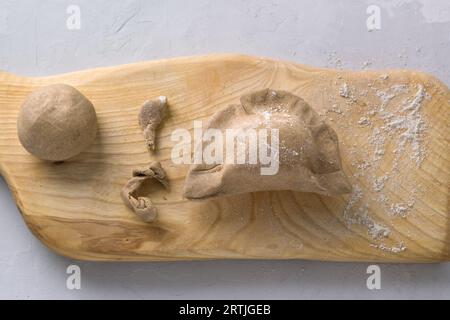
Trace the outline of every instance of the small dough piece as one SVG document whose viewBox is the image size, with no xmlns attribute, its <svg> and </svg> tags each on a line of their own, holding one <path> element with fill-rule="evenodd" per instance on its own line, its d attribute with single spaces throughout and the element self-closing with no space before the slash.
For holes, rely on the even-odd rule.
<svg viewBox="0 0 450 320">
<path fill-rule="evenodd" d="M 142 107 L 139 116 L 139 123 L 143 132 L 146 143 L 150 150 L 154 151 L 156 148 L 156 131 L 160 125 L 167 116 L 167 99 L 165 96 L 161 96 L 156 100 L 146 101 Z"/>
<path fill-rule="evenodd" d="M 263 191 L 289 190 L 314 193 L 332 196 L 349 193 L 352 187 L 342 169 L 337 135 L 333 129 L 321 119 L 314 109 L 302 99 L 288 92 L 267 89 L 241 97 L 241 105 L 232 105 L 214 114 L 203 130 L 220 130 L 225 138 L 227 129 L 254 129 L 279 130 L 279 171 L 273 175 L 261 175 L 259 170 L 263 167 L 258 159 L 256 164 L 249 163 L 239 164 L 229 162 L 208 164 L 203 163 L 192 165 L 186 179 L 184 189 L 184 197 L 193 200 L 199 200 L 230 195 Z M 201 144 L 202 150 L 210 149 L 211 139 Z M 246 148 L 247 160 L 249 157 L 249 143 Z"/>
<path fill-rule="evenodd" d="M 17 123 L 19 140 L 23 146 L 27 151 L 40 159 L 57 162 L 67 160 L 77 155 L 87 149 L 94 142 L 97 132 L 97 119 L 94 107 L 90 101 L 81 93 L 76 89 L 68 85 L 62 84 L 56 84 L 37 89 L 25 100 L 20 110 Z"/>
<path fill-rule="evenodd" d="M 153 222 L 157 216 L 157 210 L 149 198 L 145 197 L 136 196 L 144 182 L 150 179 L 155 179 L 168 189 L 169 186 L 167 181 L 166 174 L 164 170 L 159 162 L 155 162 L 150 165 L 148 169 L 138 169 L 133 171 L 133 178 L 129 180 L 122 190 L 121 196 L 125 204 L 146 222 Z"/>
</svg>

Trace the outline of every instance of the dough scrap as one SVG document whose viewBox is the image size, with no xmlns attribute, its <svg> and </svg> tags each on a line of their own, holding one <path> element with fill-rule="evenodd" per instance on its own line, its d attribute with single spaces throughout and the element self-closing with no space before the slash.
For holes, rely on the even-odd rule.
<svg viewBox="0 0 450 320">
<path fill-rule="evenodd" d="M 260 175 L 261 163 L 253 164 L 236 164 L 232 163 L 196 164 L 191 166 L 186 179 L 184 189 L 184 197 L 193 200 L 200 200 L 223 196 L 261 191 L 289 190 L 314 193 L 331 196 L 350 193 L 352 188 L 342 169 L 337 135 L 333 129 L 321 119 L 314 109 L 302 99 L 288 92 L 267 89 L 246 95 L 241 98 L 241 105 L 231 105 L 213 115 L 204 129 L 218 129 L 225 135 L 224 131 L 231 128 L 250 129 L 279 129 L 279 172 L 274 175 Z M 202 143 L 203 151 L 212 141 L 207 141 Z"/>
<path fill-rule="evenodd" d="M 160 99 L 150 101 L 146 101 L 142 107 L 139 116 L 139 123 L 143 132 L 146 144 L 150 150 L 154 151 L 156 148 L 156 131 L 160 125 L 167 116 L 167 99 L 164 95 L 158 98 Z"/>
<path fill-rule="evenodd" d="M 153 222 L 157 216 L 157 210 L 149 198 L 136 196 L 136 194 L 145 181 L 151 179 L 155 179 L 163 185 L 167 189 L 169 187 L 165 171 L 164 170 L 159 162 L 154 162 L 146 169 L 137 169 L 133 171 L 133 176 L 122 189 L 121 196 L 125 204 L 146 222 Z"/>
</svg>

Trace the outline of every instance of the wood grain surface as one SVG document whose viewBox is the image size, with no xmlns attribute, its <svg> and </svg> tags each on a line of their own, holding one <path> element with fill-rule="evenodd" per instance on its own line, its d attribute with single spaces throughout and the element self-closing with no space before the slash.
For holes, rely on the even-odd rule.
<svg viewBox="0 0 450 320">
<path fill-rule="evenodd" d="M 353 72 L 321 69 L 256 57 L 233 55 L 217 55 L 147 62 L 41 78 L 28 78 L 0 72 L 0 171 L 7 182 L 26 223 L 33 233 L 50 248 L 63 255 L 78 259 L 110 261 L 144 261 L 210 259 L 308 259 L 332 261 L 433 262 L 450 260 L 450 216 L 449 211 L 450 151 L 450 93 L 447 87 L 432 76 L 418 72 L 399 70 Z M 285 191 L 255 193 L 201 202 L 191 202 L 182 198 L 182 188 L 189 165 L 176 165 L 171 161 L 172 131 L 181 128 L 192 130 L 194 120 L 205 120 L 218 110 L 236 102 L 244 94 L 265 88 L 290 91 L 306 100 L 330 123 L 339 135 L 344 169 L 354 187 L 354 194 L 334 198 L 305 193 Z M 60 164 L 42 162 L 28 154 L 21 146 L 17 137 L 16 118 L 23 99 L 37 87 L 55 83 L 65 83 L 76 87 L 90 99 L 96 107 L 99 123 L 99 132 L 95 144 L 88 150 L 70 161 Z M 148 186 L 148 194 L 160 211 L 157 222 L 145 224 L 121 202 L 120 191 L 135 168 L 144 167 L 154 160 L 161 161 L 168 175 L 170 191 L 156 184 Z M 137 117 L 142 102 L 162 95 L 168 96 L 170 115 L 158 133 L 158 151 L 152 154 L 146 148 Z M 412 129 L 413 124 L 419 125 L 419 131 Z"/>
</svg>

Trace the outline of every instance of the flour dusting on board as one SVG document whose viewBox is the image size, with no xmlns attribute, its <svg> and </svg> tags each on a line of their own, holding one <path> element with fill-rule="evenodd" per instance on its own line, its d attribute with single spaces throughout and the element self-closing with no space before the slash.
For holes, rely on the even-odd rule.
<svg viewBox="0 0 450 320">
<path fill-rule="evenodd" d="M 400 253 L 406 251 L 407 248 L 406 247 L 403 242 L 400 242 L 398 245 L 394 246 L 388 246 L 382 243 L 378 244 L 371 244 L 371 247 L 373 247 L 386 252 L 395 253 Z"/>
<path fill-rule="evenodd" d="M 405 243 L 392 234 L 391 229 L 399 219 L 407 219 L 414 211 L 417 196 L 421 191 L 421 186 L 414 185 L 408 178 L 409 170 L 420 166 L 426 157 L 426 146 L 423 140 L 427 130 L 426 122 L 422 114 L 422 109 L 427 100 L 431 99 L 424 84 L 393 83 L 391 75 L 385 73 L 368 83 L 365 90 L 360 89 L 338 75 L 335 82 L 336 90 L 333 95 L 329 96 L 330 107 L 323 115 L 332 116 L 329 121 L 340 121 L 344 130 L 352 137 L 350 144 L 341 142 L 351 158 L 355 181 L 353 192 L 343 210 L 343 218 L 347 228 L 351 229 L 355 226 L 363 227 L 372 241 L 370 246 L 384 252 L 397 254 L 407 250 Z M 395 191 L 398 187 L 409 190 L 410 199 L 398 199 Z M 349 115 L 359 114 L 354 123 L 342 124 L 348 119 L 355 119 Z M 376 216 L 373 212 L 380 212 L 380 206 L 385 214 Z M 360 148 L 363 144 L 368 148 Z"/>
</svg>

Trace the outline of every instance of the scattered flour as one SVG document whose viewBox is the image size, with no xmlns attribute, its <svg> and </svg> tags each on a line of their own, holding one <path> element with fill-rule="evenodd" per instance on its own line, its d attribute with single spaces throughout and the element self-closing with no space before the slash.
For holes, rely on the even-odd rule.
<svg viewBox="0 0 450 320">
<path fill-rule="evenodd" d="M 374 148 L 373 155 L 373 161 L 378 161 L 382 159 L 385 153 L 385 151 L 384 147 L 386 138 L 384 136 L 379 128 L 375 128 L 373 131 L 371 138 L 370 137 L 369 142 L 373 147 Z"/>
<path fill-rule="evenodd" d="M 378 197 L 378 202 L 382 204 L 387 205 L 389 204 L 390 200 L 385 194 L 380 194 Z"/>
<path fill-rule="evenodd" d="M 337 104 L 333 104 L 327 111 L 327 112 L 331 112 L 339 114 L 343 114 L 343 112 L 339 107 Z"/>
<path fill-rule="evenodd" d="M 394 85 L 386 91 L 382 90 L 378 90 L 377 89 L 376 94 L 380 99 L 382 103 L 380 108 L 380 112 L 383 112 L 384 110 L 391 101 L 400 94 L 409 92 L 408 91 L 408 87 L 405 85 Z"/>
<path fill-rule="evenodd" d="M 362 126 L 369 126 L 371 123 L 370 119 L 366 117 L 361 117 L 359 121 L 358 122 L 359 125 Z"/>
<path fill-rule="evenodd" d="M 339 95 L 344 98 L 350 98 L 350 93 L 351 95 L 349 87 L 347 83 L 343 83 L 339 89 Z"/>
<path fill-rule="evenodd" d="M 410 144 L 413 152 L 411 153 L 410 158 L 419 166 L 423 161 L 425 157 L 425 151 L 422 143 L 422 134 L 426 127 L 425 123 L 421 117 L 420 110 L 423 102 L 427 97 L 425 89 L 422 85 L 418 85 L 418 90 L 415 96 L 411 102 L 407 104 L 407 100 L 404 101 L 405 106 L 401 110 L 400 114 L 391 114 L 386 118 L 387 122 L 384 128 L 389 133 L 395 132 L 396 134 L 400 133 L 397 147 L 394 152 L 399 155 L 403 153 L 406 144 Z"/>
<path fill-rule="evenodd" d="M 362 97 L 367 97 L 369 93 L 369 90 L 363 90 L 359 92 L 359 96 Z"/>
<path fill-rule="evenodd" d="M 387 176 L 384 176 L 376 178 L 375 179 L 372 186 L 374 191 L 379 192 L 383 190 L 385 185 L 386 179 L 387 181 L 389 177 Z"/>
<path fill-rule="evenodd" d="M 389 238 L 391 232 L 390 228 L 375 221 L 370 215 L 370 204 L 373 202 L 385 208 L 388 215 L 394 218 L 406 218 L 415 205 L 415 191 L 412 192 L 410 201 L 406 203 L 400 202 L 393 202 L 383 193 L 386 183 L 405 183 L 399 180 L 400 168 L 399 161 L 404 155 L 411 160 L 412 165 L 420 166 L 426 155 L 423 139 L 426 126 L 421 114 L 421 109 L 425 100 L 430 98 L 424 86 L 420 84 L 415 87 L 404 84 L 395 84 L 385 89 L 379 89 L 375 86 L 378 82 L 368 83 L 369 92 L 363 89 L 360 93 L 355 89 L 350 90 L 349 83 L 342 82 L 339 88 L 339 96 L 348 100 L 349 105 L 356 101 L 352 96 L 366 97 L 370 94 L 379 99 L 379 104 L 373 105 L 364 102 L 358 105 L 365 106 L 367 111 L 360 117 L 358 124 L 362 130 L 372 130 L 368 143 L 371 147 L 371 159 L 365 154 L 361 154 L 361 159 L 353 161 L 352 165 L 356 170 L 354 178 L 366 177 L 372 185 L 372 189 L 377 193 L 376 197 L 366 198 L 360 185 L 355 185 L 352 193 L 343 211 L 343 216 L 348 229 L 353 225 L 360 225 L 365 227 L 369 236 L 380 244 L 371 244 L 371 246 L 390 253 L 401 253 L 407 249 L 403 242 L 391 247 L 379 241 L 385 238 Z M 394 157 L 390 163 L 391 169 L 384 167 L 384 172 L 381 176 L 378 170 L 380 161 L 383 161 L 387 150 L 392 150 Z M 355 112 L 350 108 L 336 111 L 337 105 L 333 104 L 328 111 L 343 115 L 347 112 Z M 349 151 L 353 157 L 360 153 L 355 143 Z M 387 74 L 379 75 L 379 80 L 386 81 L 391 77 Z M 353 127 L 347 130 L 356 137 Z M 406 146 L 410 147 L 411 152 L 406 152 Z M 412 190 L 416 187 L 405 185 Z"/>
<path fill-rule="evenodd" d="M 396 216 L 402 217 L 406 217 L 407 213 L 408 212 L 410 208 L 407 204 L 401 203 L 396 203 L 391 205 L 391 213 Z"/>
<path fill-rule="evenodd" d="M 359 177 L 363 177 L 368 169 L 372 166 L 371 165 L 369 162 L 365 161 L 360 161 L 362 162 L 353 162 L 352 165 L 358 169 L 354 174 L 354 177 L 358 178 Z"/>
<path fill-rule="evenodd" d="M 420 110 L 422 102 L 427 98 L 428 98 L 428 96 L 425 89 L 423 85 L 419 84 L 418 86 L 418 90 L 412 102 L 406 106 L 402 109 L 402 112 L 408 111 L 412 111 L 412 113 L 416 113 Z"/>
<path fill-rule="evenodd" d="M 363 195 L 363 193 L 361 188 L 359 185 L 355 185 L 353 188 L 353 190 L 350 198 L 345 208 L 344 209 L 344 217 L 348 217 L 351 208 L 358 202 L 362 199 Z M 351 222 L 351 218 L 349 221 Z"/>
<path fill-rule="evenodd" d="M 390 212 L 392 216 L 404 218 L 408 215 L 409 211 L 413 209 L 416 203 L 415 196 L 417 192 L 417 189 L 413 189 L 409 200 L 408 203 L 392 203 L 390 208 Z"/>
<path fill-rule="evenodd" d="M 382 243 L 380 244 L 371 244 L 371 247 L 373 247 L 381 250 L 386 252 L 395 253 L 400 253 L 406 251 L 407 248 L 402 241 L 396 246 L 394 246 L 390 247 Z"/>
<path fill-rule="evenodd" d="M 344 209 L 344 218 L 347 225 L 349 227 L 352 225 L 361 225 L 367 227 L 367 232 L 374 240 L 389 237 L 390 229 L 378 223 L 372 219 L 369 215 L 369 206 L 365 204 L 356 209 L 351 212 L 353 207 L 356 207 L 356 205 L 363 197 L 363 193 L 361 187 L 357 185 L 354 189 L 349 201 Z"/>
</svg>

